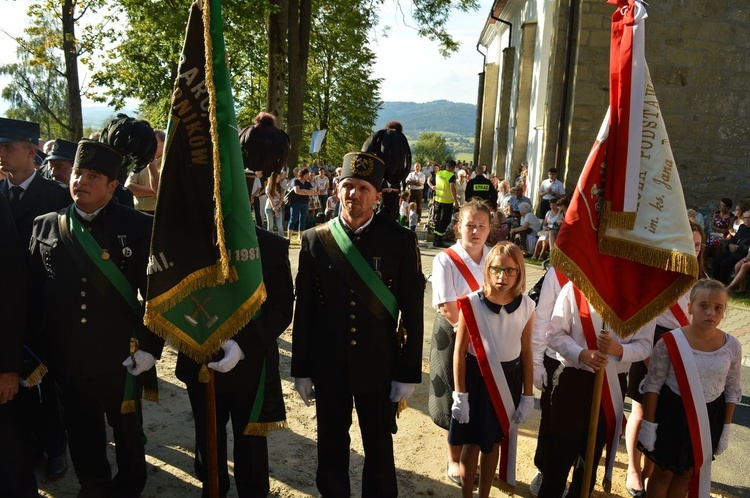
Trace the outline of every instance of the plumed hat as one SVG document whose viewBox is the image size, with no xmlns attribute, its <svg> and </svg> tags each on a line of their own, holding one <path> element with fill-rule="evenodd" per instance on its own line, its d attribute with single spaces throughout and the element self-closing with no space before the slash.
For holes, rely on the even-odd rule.
<svg viewBox="0 0 750 498">
<path fill-rule="evenodd" d="M 119 151 L 123 157 L 122 169 L 115 178 L 123 183 L 131 169 L 140 170 L 149 164 L 155 157 L 157 142 L 153 129 L 147 120 L 132 118 L 122 113 L 118 113 L 115 118 L 106 124 L 101 133 L 99 141 L 109 145 Z"/>
<path fill-rule="evenodd" d="M 402 182 L 406 177 L 411 169 L 411 152 L 408 141 L 402 131 L 402 126 L 400 122 L 396 121 L 392 121 L 387 124 L 385 129 L 380 130 L 369 137 L 363 145 L 362 151 L 377 155 L 385 164 L 385 173 L 384 178 L 392 185 Z"/>
<path fill-rule="evenodd" d="M 375 187 L 378 192 L 381 191 L 385 169 L 385 164 L 381 159 L 373 154 L 362 152 L 351 152 L 344 156 L 340 180 L 348 178 L 355 178 L 367 181 Z"/>
<path fill-rule="evenodd" d="M 92 140 L 84 139 L 78 143 L 73 166 L 77 169 L 84 168 L 99 172 L 112 179 L 116 179 L 118 174 L 122 168 L 123 156 L 118 150 L 103 143 Z"/>
<path fill-rule="evenodd" d="M 255 117 L 254 124 L 241 130 L 239 136 L 245 170 L 256 171 L 261 170 L 264 176 L 268 177 L 273 173 L 279 173 L 286 164 L 290 148 L 290 139 L 284 131 L 275 126 L 275 118 L 271 113 L 262 112 Z"/>
</svg>

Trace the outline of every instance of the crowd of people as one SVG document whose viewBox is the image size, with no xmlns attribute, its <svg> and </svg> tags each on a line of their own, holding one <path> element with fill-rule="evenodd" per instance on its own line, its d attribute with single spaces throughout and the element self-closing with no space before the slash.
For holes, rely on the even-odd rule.
<svg viewBox="0 0 750 498">
<path fill-rule="evenodd" d="M 262 406 L 282 422 L 285 416 L 276 339 L 292 323 L 291 377 L 305 405 L 315 404 L 317 431 L 317 486 L 323 497 L 351 496 L 349 465 L 351 413 L 356 409 L 365 452 L 362 494 L 367 497 L 398 496 L 393 439 L 399 413 L 422 379 L 424 279 L 416 230 L 428 205 L 434 217 L 435 248 L 432 277 L 432 306 L 435 310 L 430 353 L 429 414 L 445 436 L 447 478 L 460 486 L 462 496 L 489 496 L 496 473 L 505 484 L 514 485 L 518 428 L 534 410 L 534 387 L 541 391 L 541 418 L 534 464 L 539 472 L 530 485 L 532 497 L 581 495 L 594 373 L 604 368 L 608 386 L 597 434 L 594 462 L 607 450 L 604 475 L 611 476 L 626 394 L 634 403 L 625 433 L 629 458 L 626 488 L 633 497 L 685 496 L 694 469 L 702 464 L 701 480 L 711 458 L 727 449 L 734 407 L 740 400 L 740 342 L 718 329 L 726 310 L 728 289 L 744 290 L 750 242 L 750 210 L 743 205 L 730 216 L 731 200 L 723 198 L 706 238 L 702 224 L 690 224 L 703 278 L 663 314 L 626 339 L 599 333 L 603 320 L 562 272 L 552 267 L 540 282 L 536 300 L 526 293 L 526 257 L 546 258 L 565 217 L 567 195 L 553 167 L 539 187 L 537 217 L 528 194 L 528 164 L 523 163 L 513 185 L 488 173 L 485 166 L 450 161 L 393 173 L 379 155 L 361 151 L 347 154 L 338 169 L 300 164 L 288 179 L 285 156 L 264 156 L 256 134 L 273 136 L 288 149 L 288 138 L 266 112 L 239 135 L 256 224 L 266 217 L 268 230 L 257 229 L 267 296 L 260 313 L 227 342 L 207 366 L 216 374 L 219 494 L 225 497 L 230 487 L 226 450 L 228 420 L 233 424 L 235 486 L 240 497 L 268 496 L 269 480 L 267 434 L 243 431 L 262 389 Z M 0 246 L 11 284 L 2 286 L 0 305 L 11 321 L 0 333 L 0 495 L 16 498 L 38 497 L 33 461 L 46 455 L 46 477 L 53 479 L 66 473 L 69 452 L 83 497 L 138 497 L 147 479 L 140 398 L 149 398 L 164 341 L 144 326 L 141 296 L 146 296 L 148 256 L 165 136 L 146 122 L 119 115 L 96 137 L 78 142 L 53 141 L 46 159 L 40 155 L 39 124 L 0 118 L 0 220 Z M 205 387 L 198 379 L 203 366 L 180 352 L 176 374 L 185 383 L 194 416 L 196 445 L 195 471 L 208 493 Z M 113 429 L 118 471 L 114 477 L 106 455 L 105 420 Z M 300 245 L 298 272 L 293 286 L 289 257 L 290 240 Z M 713 279 L 708 278 L 702 263 L 711 251 Z M 703 450 L 701 462 L 692 450 L 698 432 Z M 401 133 L 400 124 L 389 124 L 383 135 Z M 686 413 L 702 413 L 698 426 Z"/>
</svg>

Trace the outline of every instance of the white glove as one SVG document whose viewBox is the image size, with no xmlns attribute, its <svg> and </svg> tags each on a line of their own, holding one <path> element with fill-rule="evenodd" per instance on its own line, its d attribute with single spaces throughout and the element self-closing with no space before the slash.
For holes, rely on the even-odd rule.
<svg viewBox="0 0 750 498">
<path fill-rule="evenodd" d="M 396 381 L 392 381 L 391 384 L 390 396 L 390 400 L 395 403 L 398 403 L 402 401 L 406 401 L 414 392 L 417 384 L 409 383 L 404 383 Z"/>
<path fill-rule="evenodd" d="M 155 364 L 155 358 L 149 353 L 142 350 L 138 350 L 134 352 L 135 361 L 133 361 L 133 357 L 128 356 L 122 365 L 126 367 L 129 373 L 136 376 L 152 368 Z"/>
<path fill-rule="evenodd" d="M 308 377 L 309 378 L 295 378 L 294 383 L 294 388 L 299 394 L 306 406 L 310 406 L 310 401 L 313 397 L 314 393 L 312 380 Z"/>
<path fill-rule="evenodd" d="M 230 339 L 224 343 L 221 347 L 224 352 L 223 358 L 217 362 L 211 362 L 207 364 L 207 367 L 221 373 L 227 373 L 235 367 L 239 361 L 245 358 L 244 352 L 235 341 Z"/>
<path fill-rule="evenodd" d="M 731 428 L 731 424 L 724 424 L 722 432 L 716 450 L 714 454 L 717 456 L 724 452 L 728 448 L 729 444 L 729 439 Z"/>
<path fill-rule="evenodd" d="M 515 412 L 513 419 L 513 423 L 520 424 L 527 420 L 531 414 L 533 410 L 534 404 L 534 395 L 522 395 L 518 406 Z"/>
<path fill-rule="evenodd" d="M 542 364 L 536 364 L 535 362 L 533 369 L 533 381 L 535 388 L 541 391 L 544 391 L 547 385 L 547 374 L 546 370 Z"/>
<path fill-rule="evenodd" d="M 658 425 L 657 423 L 647 421 L 642 419 L 639 433 L 638 440 L 646 450 L 653 451 L 655 446 L 656 438 L 657 437 L 656 432 Z"/>
<path fill-rule="evenodd" d="M 469 413 L 470 411 L 468 397 L 469 399 L 469 393 L 454 392 L 452 394 L 453 402 L 451 410 L 453 418 L 454 418 L 461 424 L 469 423 Z"/>
</svg>

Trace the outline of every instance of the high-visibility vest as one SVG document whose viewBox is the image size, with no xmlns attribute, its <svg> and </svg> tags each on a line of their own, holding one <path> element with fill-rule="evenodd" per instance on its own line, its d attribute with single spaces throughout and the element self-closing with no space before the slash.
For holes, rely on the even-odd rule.
<svg viewBox="0 0 750 498">
<path fill-rule="evenodd" d="M 453 204 L 454 200 L 451 192 L 449 180 L 455 176 L 453 171 L 442 170 L 436 173 L 435 201 L 439 203 L 448 204 Z"/>
</svg>

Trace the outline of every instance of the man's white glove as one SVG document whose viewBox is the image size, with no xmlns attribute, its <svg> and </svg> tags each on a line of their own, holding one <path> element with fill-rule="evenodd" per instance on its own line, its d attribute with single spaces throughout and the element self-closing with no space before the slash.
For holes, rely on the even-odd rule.
<svg viewBox="0 0 750 498">
<path fill-rule="evenodd" d="M 453 402 L 451 410 L 453 418 L 454 418 L 461 424 L 469 423 L 469 413 L 470 411 L 468 397 L 469 399 L 469 393 L 454 392 L 452 394 Z"/>
<path fill-rule="evenodd" d="M 731 424 L 724 424 L 722 432 L 716 450 L 714 454 L 717 456 L 724 452 L 728 448 L 729 444 L 729 439 L 731 428 Z"/>
<path fill-rule="evenodd" d="M 390 396 L 390 400 L 395 403 L 398 403 L 402 401 L 406 401 L 414 392 L 417 384 L 409 383 L 404 383 L 396 381 L 392 381 L 391 384 Z"/>
<path fill-rule="evenodd" d="M 223 358 L 217 362 L 211 362 L 207 364 L 207 367 L 221 373 L 226 373 L 233 369 L 239 361 L 245 358 L 244 352 L 235 341 L 230 339 L 224 343 L 221 347 L 224 352 Z"/>
<path fill-rule="evenodd" d="M 155 358 L 149 353 L 142 350 L 137 350 L 134 354 L 135 361 L 133 361 L 133 357 L 128 356 L 122 365 L 126 367 L 128 372 L 133 375 L 136 376 L 152 368 L 155 364 Z"/>
<path fill-rule="evenodd" d="M 306 378 L 295 378 L 294 383 L 294 388 L 299 394 L 306 406 L 310 406 L 310 401 L 313 397 L 313 383 L 310 377 Z"/>
<path fill-rule="evenodd" d="M 539 364 L 535 363 L 533 369 L 533 381 L 535 388 L 541 391 L 544 391 L 547 385 L 547 381 L 548 381 L 546 369 L 545 369 L 543 364 Z"/>
<path fill-rule="evenodd" d="M 655 444 L 657 435 L 656 433 L 659 424 L 645 420 L 642 420 L 639 433 L 638 440 L 646 450 L 650 451 L 654 451 Z"/>
<path fill-rule="evenodd" d="M 534 404 L 534 395 L 522 395 L 518 406 L 515 412 L 513 419 L 513 423 L 520 424 L 527 420 L 531 414 L 533 410 Z"/>
</svg>

